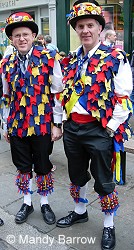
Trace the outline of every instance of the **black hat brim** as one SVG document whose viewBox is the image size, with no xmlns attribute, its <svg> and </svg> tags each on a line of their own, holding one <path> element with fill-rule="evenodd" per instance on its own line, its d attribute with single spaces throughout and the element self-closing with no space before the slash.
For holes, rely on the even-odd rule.
<svg viewBox="0 0 134 250">
<path fill-rule="evenodd" d="M 6 26 L 5 28 L 5 32 L 8 38 L 9 38 L 9 40 L 12 35 L 13 28 L 14 29 L 20 27 L 27 27 L 31 29 L 34 34 L 35 32 L 37 37 L 38 31 L 38 27 L 36 23 L 31 21 L 26 21 L 24 22 L 20 22 L 12 23 Z"/>
<path fill-rule="evenodd" d="M 105 18 L 104 20 L 103 16 L 91 14 L 92 15 L 87 14 L 89 15 L 82 15 L 71 19 L 69 22 L 73 29 L 75 29 L 76 25 L 76 22 L 81 19 L 85 19 L 90 18 L 94 19 L 98 21 L 101 26 L 102 24 L 102 31 L 105 27 Z"/>
</svg>

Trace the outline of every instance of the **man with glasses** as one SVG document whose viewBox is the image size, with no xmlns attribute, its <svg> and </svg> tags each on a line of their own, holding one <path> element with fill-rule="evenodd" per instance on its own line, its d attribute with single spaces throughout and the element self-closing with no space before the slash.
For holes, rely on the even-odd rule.
<svg viewBox="0 0 134 250">
<path fill-rule="evenodd" d="M 20 210 L 16 215 L 15 220 L 16 223 L 20 224 L 26 221 L 28 217 L 34 210 L 31 199 L 32 189 L 33 167 L 36 174 L 36 183 L 38 188 L 37 192 L 41 197 L 40 202 L 41 210 L 44 220 L 47 224 L 51 224 L 55 223 L 55 215 L 48 203 L 48 195 L 53 192 L 53 179 L 51 170 L 53 166 L 49 158 L 49 153 L 51 145 L 51 141 L 56 141 L 62 137 L 61 123 L 62 121 L 62 109 L 61 104 L 57 97 L 62 90 L 62 75 L 58 56 L 55 51 L 49 52 L 38 46 L 33 45 L 34 40 L 38 33 L 38 27 L 37 25 L 29 14 L 25 12 L 12 13 L 6 21 L 7 23 L 5 29 L 6 34 L 13 44 L 16 49 L 13 54 L 6 57 L 3 61 L 3 81 L 4 107 L 3 111 L 4 127 L 4 136 L 7 142 L 10 142 L 12 158 L 13 162 L 17 169 L 16 185 L 18 186 L 18 191 L 24 195 L 24 202 Z"/>
</svg>

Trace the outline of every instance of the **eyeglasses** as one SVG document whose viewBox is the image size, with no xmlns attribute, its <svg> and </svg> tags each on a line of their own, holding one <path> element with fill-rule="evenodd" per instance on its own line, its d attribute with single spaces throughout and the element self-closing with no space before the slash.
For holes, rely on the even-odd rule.
<svg viewBox="0 0 134 250">
<path fill-rule="evenodd" d="M 30 33 L 25 33 L 13 35 L 14 38 L 16 39 L 20 39 L 22 36 L 25 40 L 26 39 L 32 34 L 32 32 Z"/>
</svg>

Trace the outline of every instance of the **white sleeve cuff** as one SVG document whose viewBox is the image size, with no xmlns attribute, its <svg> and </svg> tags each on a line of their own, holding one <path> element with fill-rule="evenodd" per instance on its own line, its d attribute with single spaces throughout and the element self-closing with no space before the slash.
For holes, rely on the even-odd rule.
<svg viewBox="0 0 134 250">
<path fill-rule="evenodd" d="M 110 118 L 112 119 L 108 122 L 107 127 L 114 131 L 116 131 L 119 126 L 120 126 L 120 122 L 115 120 L 112 118 Z"/>
<path fill-rule="evenodd" d="M 65 111 L 64 109 L 63 114 L 62 120 L 63 122 L 67 120 L 67 115 Z"/>
<path fill-rule="evenodd" d="M 3 131 L 6 132 L 7 132 L 7 123 L 3 122 Z"/>
<path fill-rule="evenodd" d="M 58 115 L 54 115 L 54 123 L 62 123 L 62 116 Z"/>
</svg>

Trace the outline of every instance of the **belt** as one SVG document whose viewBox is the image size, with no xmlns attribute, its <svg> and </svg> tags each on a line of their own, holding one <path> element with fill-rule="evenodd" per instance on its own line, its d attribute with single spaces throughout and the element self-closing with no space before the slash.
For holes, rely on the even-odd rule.
<svg viewBox="0 0 134 250">
<path fill-rule="evenodd" d="M 95 121 L 96 119 L 97 118 L 90 116 L 92 115 L 77 114 L 79 113 L 73 112 L 75 113 L 71 113 L 71 119 L 75 122 L 83 124 Z"/>
</svg>

